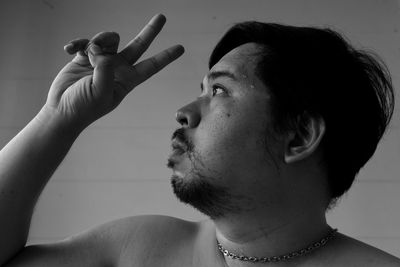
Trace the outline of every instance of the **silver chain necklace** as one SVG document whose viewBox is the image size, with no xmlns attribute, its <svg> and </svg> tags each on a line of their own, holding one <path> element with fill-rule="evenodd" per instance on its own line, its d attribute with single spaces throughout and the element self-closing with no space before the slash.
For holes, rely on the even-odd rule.
<svg viewBox="0 0 400 267">
<path fill-rule="evenodd" d="M 217 241 L 218 249 L 222 252 L 224 256 L 234 259 L 242 261 L 247 261 L 255 263 L 262 262 L 260 263 L 277 262 L 284 261 L 299 257 L 309 253 L 320 247 L 324 246 L 327 242 L 333 238 L 337 231 L 337 229 L 332 229 L 327 235 L 318 241 L 312 244 L 307 247 L 297 251 L 282 255 L 278 256 L 266 257 L 251 257 L 242 255 L 238 255 L 230 252 L 226 249 Z"/>
</svg>

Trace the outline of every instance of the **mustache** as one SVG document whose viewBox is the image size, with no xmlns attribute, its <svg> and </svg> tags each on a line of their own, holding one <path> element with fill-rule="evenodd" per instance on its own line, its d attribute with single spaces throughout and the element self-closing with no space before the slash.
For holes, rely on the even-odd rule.
<svg viewBox="0 0 400 267">
<path fill-rule="evenodd" d="M 172 135 L 171 140 L 173 140 L 175 139 L 185 145 L 188 151 L 193 151 L 194 147 L 193 143 L 189 139 L 186 134 L 185 131 L 186 130 L 182 128 L 178 128 L 180 129 L 175 130 Z"/>
</svg>

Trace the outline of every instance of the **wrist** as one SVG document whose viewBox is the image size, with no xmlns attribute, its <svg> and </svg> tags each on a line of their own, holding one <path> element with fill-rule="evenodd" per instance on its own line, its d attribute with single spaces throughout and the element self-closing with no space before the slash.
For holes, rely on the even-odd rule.
<svg viewBox="0 0 400 267">
<path fill-rule="evenodd" d="M 69 137 L 74 139 L 78 137 L 81 132 L 87 127 L 82 124 L 80 124 L 71 120 L 64 116 L 56 109 L 50 107 L 46 105 L 44 105 L 37 115 L 36 115 L 34 119 L 35 123 L 38 123 L 40 127 L 44 127 L 52 131 L 56 134 L 61 135 L 67 138 Z"/>
</svg>

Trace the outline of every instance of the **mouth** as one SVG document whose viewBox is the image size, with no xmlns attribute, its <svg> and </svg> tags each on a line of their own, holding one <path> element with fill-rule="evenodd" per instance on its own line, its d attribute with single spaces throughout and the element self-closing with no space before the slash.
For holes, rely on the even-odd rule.
<svg viewBox="0 0 400 267">
<path fill-rule="evenodd" d="M 171 166 L 172 166 L 180 161 L 182 157 L 187 151 L 188 149 L 186 145 L 176 139 L 173 139 L 171 146 L 172 146 L 172 152 L 169 157 L 168 160 L 169 161 Z"/>
<path fill-rule="evenodd" d="M 171 144 L 172 148 L 175 151 L 176 150 L 184 152 L 186 152 L 188 148 L 185 144 L 181 142 L 176 139 L 173 139 Z"/>
</svg>

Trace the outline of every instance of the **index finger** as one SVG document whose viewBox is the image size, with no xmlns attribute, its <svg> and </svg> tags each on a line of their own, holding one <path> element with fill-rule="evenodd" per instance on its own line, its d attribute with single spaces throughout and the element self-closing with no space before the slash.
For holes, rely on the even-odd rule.
<svg viewBox="0 0 400 267">
<path fill-rule="evenodd" d="M 175 45 L 155 55 L 140 62 L 133 66 L 129 66 L 128 68 L 123 68 L 119 69 L 116 73 L 116 81 L 124 87 L 125 91 L 122 95 L 125 95 L 135 87 L 146 80 L 182 55 L 184 52 L 183 46 L 179 45 Z"/>
<path fill-rule="evenodd" d="M 145 51 L 149 46 L 154 39 L 161 30 L 166 21 L 165 15 L 160 14 L 156 14 L 149 22 L 135 38 L 129 42 L 125 48 L 119 54 L 130 64 L 134 64 Z"/>
</svg>

